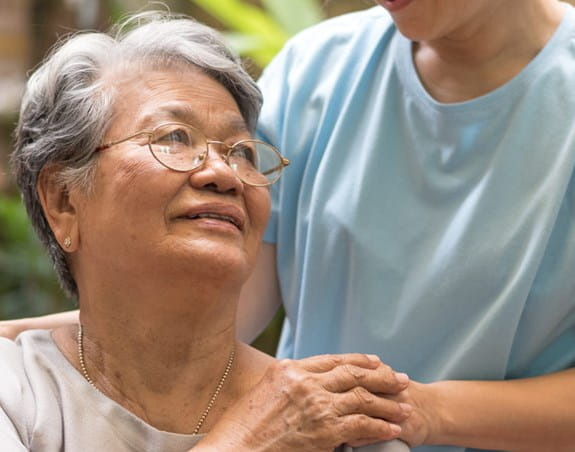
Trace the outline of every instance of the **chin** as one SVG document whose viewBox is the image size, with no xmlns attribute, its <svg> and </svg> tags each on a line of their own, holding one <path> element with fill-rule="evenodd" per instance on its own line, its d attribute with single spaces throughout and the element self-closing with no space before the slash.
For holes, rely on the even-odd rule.
<svg viewBox="0 0 575 452">
<path fill-rule="evenodd" d="M 205 273 L 211 277 L 220 278 L 223 280 L 235 280 L 246 279 L 249 273 L 252 260 L 246 251 L 240 247 L 217 244 L 204 243 L 202 246 L 198 247 L 196 243 L 193 249 L 187 249 L 183 257 L 189 264 L 190 272 L 196 273 L 199 272 Z"/>
<path fill-rule="evenodd" d="M 396 26 L 402 35 L 411 41 L 418 42 L 427 42 L 432 41 L 437 38 L 427 29 L 423 26 L 417 26 L 413 24 L 411 24 L 404 26 Z"/>
</svg>

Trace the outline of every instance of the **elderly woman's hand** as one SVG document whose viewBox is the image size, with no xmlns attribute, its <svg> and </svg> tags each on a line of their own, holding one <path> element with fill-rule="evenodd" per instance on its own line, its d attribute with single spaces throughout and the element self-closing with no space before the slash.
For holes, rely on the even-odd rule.
<svg viewBox="0 0 575 452">
<path fill-rule="evenodd" d="M 397 394 L 408 386 L 408 378 L 403 374 L 398 374 L 375 357 L 359 354 L 324 355 L 301 360 L 281 360 L 270 366 L 261 381 L 226 413 L 194 450 L 274 451 L 330 451 L 344 443 L 356 446 L 398 437 L 401 431 L 397 424 L 406 420 L 411 412 L 411 407 L 373 394 Z"/>
</svg>

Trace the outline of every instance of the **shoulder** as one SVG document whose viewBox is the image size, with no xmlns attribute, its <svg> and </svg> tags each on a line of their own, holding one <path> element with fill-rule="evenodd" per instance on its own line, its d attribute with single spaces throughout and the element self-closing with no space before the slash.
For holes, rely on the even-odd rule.
<svg viewBox="0 0 575 452">
<path fill-rule="evenodd" d="M 277 361 L 275 358 L 245 343 L 240 343 L 237 348 L 237 353 L 238 367 L 242 369 L 242 374 L 246 377 L 246 381 L 256 382 L 259 381 L 270 365 Z"/>
<path fill-rule="evenodd" d="M 15 392 L 20 392 L 19 390 L 23 385 L 26 380 L 26 372 L 24 360 L 25 352 L 28 347 L 26 343 L 22 341 L 21 335 L 17 337 L 15 341 L 4 338 L 0 338 L 0 361 L 2 364 L 0 367 L 0 381 L 2 381 L 2 385 L 0 385 L 0 400 L 4 400 L 5 397 L 13 396 Z"/>
<path fill-rule="evenodd" d="M 53 365 L 49 357 L 55 347 L 49 331 L 43 330 L 29 330 L 20 334 L 14 342 L 0 337 L 0 382 L 0 404 L 3 409 L 16 411 L 21 416 L 27 409 L 34 413 L 34 407 L 39 399 L 50 397 L 46 392 L 54 392 L 54 374 L 65 371 L 61 366 Z"/>
<path fill-rule="evenodd" d="M 369 9 L 332 18 L 303 31 L 291 39 L 277 56 L 265 69 L 259 82 L 264 98 L 258 132 L 263 139 L 279 144 L 281 131 L 288 118 L 290 127 L 297 127 L 301 132 L 301 126 L 314 124 L 325 119 L 324 110 L 329 107 L 330 112 L 337 112 L 343 100 L 368 89 L 368 85 L 361 80 L 374 80 L 378 83 L 387 83 L 376 74 L 394 63 L 396 48 L 393 43 L 397 31 L 387 11 L 380 6 Z"/>
<path fill-rule="evenodd" d="M 310 45 L 320 45 L 345 41 L 352 39 L 357 39 L 372 33 L 378 34 L 384 31 L 393 24 L 391 17 L 383 7 L 376 6 L 368 9 L 341 15 L 323 21 L 298 33 L 288 41 L 287 47 L 296 46 L 300 45 L 309 48 Z"/>
<path fill-rule="evenodd" d="M 26 332 L 17 337 L 16 342 L 0 337 L 0 382 L 3 382 L 0 386 L 0 438 L 7 441 L 11 438 L 18 437 L 24 445 L 31 437 L 36 409 L 34 393 L 30 383 L 30 376 L 26 364 L 27 356 L 30 352 L 31 343 L 29 337 L 31 332 Z"/>
<path fill-rule="evenodd" d="M 369 9 L 339 16 L 326 20 L 299 33 L 290 39 L 268 67 L 263 71 L 263 80 L 271 73 L 282 72 L 295 68 L 308 68 L 315 65 L 327 66 L 331 63 L 343 58 L 355 59 L 372 53 L 372 47 L 385 35 L 395 30 L 391 18 L 384 8 L 378 6 Z"/>
</svg>

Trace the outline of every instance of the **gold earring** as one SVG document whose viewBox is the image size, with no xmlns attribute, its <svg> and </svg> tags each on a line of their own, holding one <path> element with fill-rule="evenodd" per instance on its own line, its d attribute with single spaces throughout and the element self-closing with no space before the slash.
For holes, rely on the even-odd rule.
<svg viewBox="0 0 575 452">
<path fill-rule="evenodd" d="M 65 248 L 69 248 L 70 247 L 72 242 L 70 237 L 68 235 L 64 240 L 63 244 Z"/>
</svg>

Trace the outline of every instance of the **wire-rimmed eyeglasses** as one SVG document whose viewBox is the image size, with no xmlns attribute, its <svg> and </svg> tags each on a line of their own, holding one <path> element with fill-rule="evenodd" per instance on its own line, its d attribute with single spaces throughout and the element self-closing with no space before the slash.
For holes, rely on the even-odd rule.
<svg viewBox="0 0 575 452">
<path fill-rule="evenodd" d="M 227 152 L 221 154 L 222 159 L 235 171 L 239 179 L 245 184 L 253 186 L 269 186 L 278 180 L 284 168 L 290 164 L 289 160 L 283 157 L 279 151 L 271 145 L 259 140 L 247 139 L 239 141 L 231 145 L 221 142 L 207 139 L 203 133 L 190 125 L 176 122 L 170 122 L 161 124 L 150 130 L 142 130 L 123 139 L 110 142 L 98 147 L 96 151 L 104 150 L 142 135 L 148 135 L 147 145 L 153 157 L 163 166 L 176 172 L 188 172 L 200 168 L 207 159 L 210 144 L 216 144 L 227 148 Z"/>
</svg>

